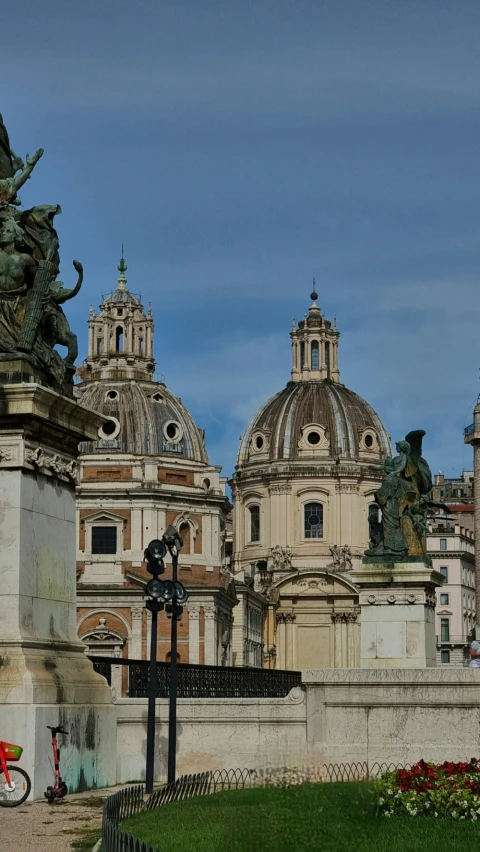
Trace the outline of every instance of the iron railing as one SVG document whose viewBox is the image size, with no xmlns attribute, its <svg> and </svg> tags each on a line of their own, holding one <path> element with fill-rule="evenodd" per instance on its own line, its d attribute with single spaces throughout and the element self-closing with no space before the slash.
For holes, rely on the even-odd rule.
<svg viewBox="0 0 480 852">
<path fill-rule="evenodd" d="M 182 698 L 282 698 L 287 696 L 293 687 L 301 686 L 301 672 L 280 670 L 187 664 L 177 664 L 177 697 Z M 149 661 L 118 658 L 91 656 L 94 668 L 111 683 L 111 665 L 121 665 L 128 666 L 128 697 L 143 698 L 148 697 L 149 680 Z M 157 697 L 170 697 L 170 663 L 160 661 L 157 665 Z"/>
<path fill-rule="evenodd" d="M 447 638 L 437 635 L 436 640 L 437 645 L 443 644 L 458 645 L 468 645 L 471 640 L 470 640 L 463 635 L 449 635 Z"/>
<path fill-rule="evenodd" d="M 172 802 L 227 790 L 250 788 L 256 786 L 285 786 L 308 782 L 315 783 L 363 781 L 376 779 L 386 772 L 410 768 L 409 764 L 397 764 L 375 763 L 370 766 L 366 761 L 352 764 L 328 764 L 297 767 L 282 767 L 274 769 L 256 770 L 242 769 L 220 770 L 179 777 L 175 782 L 156 791 L 146 800 L 144 793 L 144 786 L 139 785 L 121 790 L 104 801 L 102 825 L 102 852 L 161 852 L 121 829 L 120 823 L 141 812 L 158 808 Z"/>
<path fill-rule="evenodd" d="M 464 437 L 467 437 L 475 432 L 475 424 L 473 423 L 468 426 L 464 428 Z"/>
<path fill-rule="evenodd" d="M 110 687 L 111 685 L 111 667 L 112 663 L 111 659 L 107 658 L 97 658 L 93 657 L 92 660 L 95 671 L 105 677 Z"/>
</svg>

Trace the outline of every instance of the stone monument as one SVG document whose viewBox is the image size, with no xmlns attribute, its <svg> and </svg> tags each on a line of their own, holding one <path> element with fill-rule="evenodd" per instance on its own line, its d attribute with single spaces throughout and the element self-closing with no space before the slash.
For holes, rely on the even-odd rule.
<svg viewBox="0 0 480 852">
<path fill-rule="evenodd" d="M 95 439 L 104 418 L 73 401 L 73 378 L 78 345 L 61 305 L 79 292 L 83 275 L 81 263 L 74 261 L 78 281 L 70 290 L 56 279 L 59 272 L 59 243 L 53 220 L 60 211 L 59 205 L 43 205 L 23 210 L 16 193 L 32 173 L 43 153 L 42 148 L 24 162 L 13 152 L 3 120 L 0 115 L 0 639 L 0 738 L 23 745 L 22 765 L 32 778 L 32 796 L 39 798 L 54 778 L 50 758 L 50 734 L 46 726 L 61 725 L 70 732 L 62 745 L 62 771 L 70 791 L 115 784 L 116 740 L 115 710 L 106 680 L 95 673 L 76 632 L 75 513 L 75 490 L 79 441 Z M 64 358 L 54 347 L 59 344 L 68 348 Z"/>
<path fill-rule="evenodd" d="M 433 570 L 426 548 L 427 519 L 434 506 L 439 506 L 448 513 L 448 508 L 442 504 L 435 504 L 429 497 L 432 486 L 431 470 L 422 455 L 423 430 L 416 430 L 409 433 L 404 440 L 396 444 L 398 455 L 394 458 L 387 458 L 380 468 L 386 476 L 374 496 L 379 511 L 377 518 L 370 514 L 370 548 L 366 552 L 359 570 L 352 575 L 359 590 L 359 601 L 361 609 L 361 668 L 420 668 L 436 665 L 435 632 L 434 614 L 436 599 L 435 588 L 443 583 L 442 575 Z"/>
</svg>

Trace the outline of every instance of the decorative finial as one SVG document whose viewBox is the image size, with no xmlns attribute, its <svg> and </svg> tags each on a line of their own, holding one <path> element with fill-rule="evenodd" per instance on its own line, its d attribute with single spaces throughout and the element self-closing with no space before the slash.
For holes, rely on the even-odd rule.
<svg viewBox="0 0 480 852">
<path fill-rule="evenodd" d="M 124 258 L 124 248 L 122 242 L 122 254 L 121 259 L 118 264 L 117 267 L 120 273 L 118 280 L 117 278 L 118 284 L 118 289 L 125 290 L 126 286 L 127 280 L 125 276 L 125 273 L 128 267 L 126 262 Z"/>
<path fill-rule="evenodd" d="M 295 315 L 292 319 L 292 330 L 295 331 L 296 329 L 296 319 Z"/>
<path fill-rule="evenodd" d="M 318 295 L 316 291 L 316 287 L 315 280 L 313 277 L 313 290 L 311 294 L 310 293 L 310 297 L 314 303 L 318 299 Z"/>
<path fill-rule="evenodd" d="M 337 319 L 335 315 L 334 320 L 334 329 L 337 329 Z"/>
</svg>

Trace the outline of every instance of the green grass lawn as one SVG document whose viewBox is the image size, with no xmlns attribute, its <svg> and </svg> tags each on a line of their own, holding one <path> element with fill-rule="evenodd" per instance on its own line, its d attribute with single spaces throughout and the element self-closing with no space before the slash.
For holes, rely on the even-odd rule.
<svg viewBox="0 0 480 852">
<path fill-rule="evenodd" d="M 358 783 L 331 783 L 306 785 L 289 789 L 263 788 L 224 792 L 173 803 L 130 819 L 121 825 L 126 831 L 145 840 L 161 852 L 374 852 L 471 852 L 480 848 L 480 823 L 462 822 L 438 818 L 376 817 L 374 785 L 368 782 Z"/>
</svg>

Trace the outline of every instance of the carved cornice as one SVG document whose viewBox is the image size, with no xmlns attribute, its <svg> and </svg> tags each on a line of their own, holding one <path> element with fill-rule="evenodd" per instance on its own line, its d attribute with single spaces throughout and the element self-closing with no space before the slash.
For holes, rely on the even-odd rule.
<svg viewBox="0 0 480 852">
<path fill-rule="evenodd" d="M 272 483 L 268 485 L 268 491 L 270 495 L 277 494 L 291 494 L 292 490 L 292 486 L 289 484 L 274 484 Z"/>
<path fill-rule="evenodd" d="M 335 482 L 335 489 L 336 493 L 340 493 L 359 494 L 359 485 L 355 483 L 349 483 Z"/>
<path fill-rule="evenodd" d="M 62 458 L 58 453 L 52 455 L 44 451 L 40 445 L 35 448 L 27 449 L 25 460 L 36 469 L 43 473 L 50 473 L 51 475 L 62 476 L 75 482 L 77 481 L 78 473 L 78 465 L 76 461 L 69 459 Z"/>
</svg>

